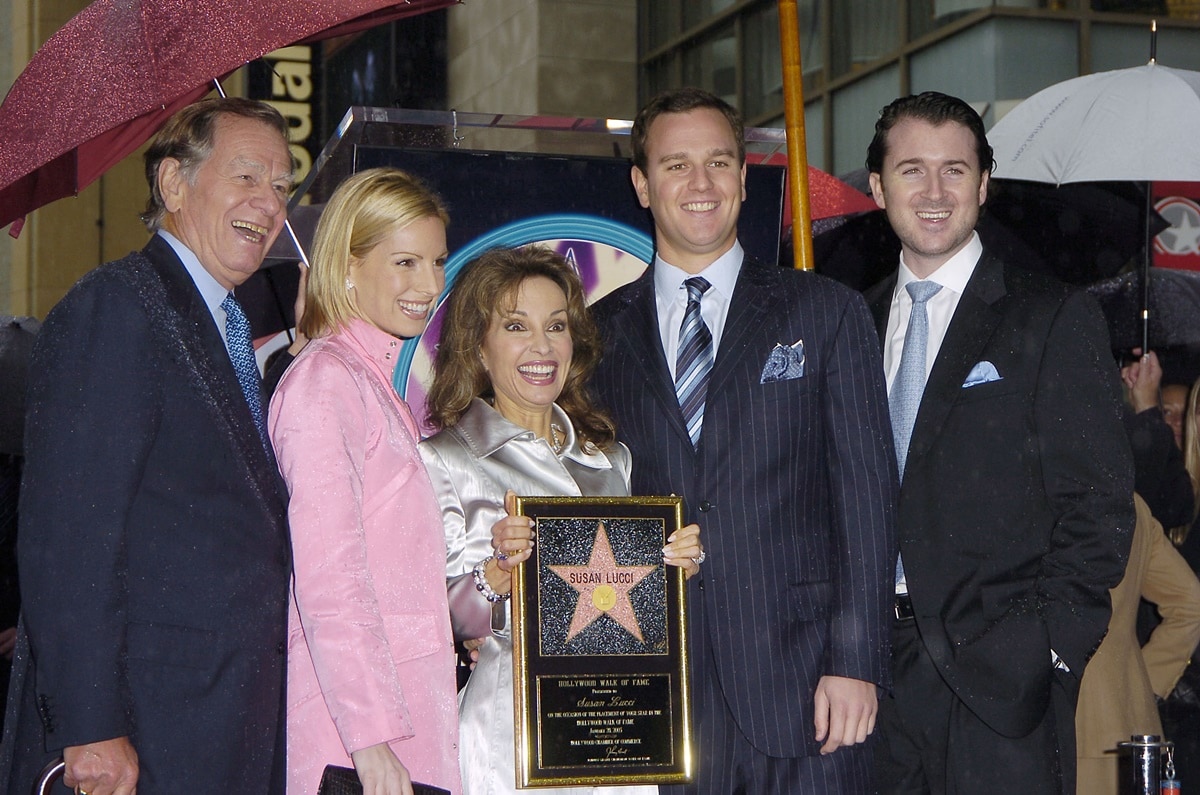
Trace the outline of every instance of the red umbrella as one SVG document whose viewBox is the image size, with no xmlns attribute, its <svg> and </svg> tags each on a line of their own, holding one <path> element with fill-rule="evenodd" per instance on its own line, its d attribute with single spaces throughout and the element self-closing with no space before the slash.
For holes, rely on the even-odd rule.
<svg viewBox="0 0 1200 795">
<path fill-rule="evenodd" d="M 809 164 L 807 168 L 808 176 L 807 185 L 808 189 L 810 217 L 812 221 L 872 211 L 879 209 L 871 197 L 839 179 Z M 794 212 L 791 206 L 791 196 L 790 192 L 785 195 L 785 206 L 784 210 L 785 226 L 792 221 Z"/>
<path fill-rule="evenodd" d="M 174 112 L 211 91 L 213 80 L 229 74 L 246 63 L 282 47 L 347 34 L 397 19 L 456 4 L 460 0 L 410 0 L 400 3 L 375 0 L 262 0 L 250 3 L 208 0 L 96 0 L 46 41 L 14 83 L 0 109 L 0 228 L 55 199 L 76 194 L 145 142 Z"/>
<path fill-rule="evenodd" d="M 857 188 L 826 172 L 811 165 L 807 165 L 806 197 L 808 206 L 809 220 L 813 221 L 873 211 L 878 208 L 873 199 Z M 774 153 L 765 157 L 756 153 L 747 153 L 747 162 L 753 164 L 790 166 L 788 155 L 781 153 Z M 783 224 L 786 230 L 794 224 L 794 209 L 790 190 L 784 193 Z M 793 179 L 789 173 L 789 185 Z"/>
</svg>

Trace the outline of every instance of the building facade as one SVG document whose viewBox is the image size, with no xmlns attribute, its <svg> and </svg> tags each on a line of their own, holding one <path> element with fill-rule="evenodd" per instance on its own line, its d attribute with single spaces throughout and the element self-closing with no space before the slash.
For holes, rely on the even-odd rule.
<svg viewBox="0 0 1200 795">
<path fill-rule="evenodd" d="M 980 111 L 989 127 L 1016 103 L 1048 85 L 1083 74 L 1145 64 L 1150 56 L 1150 19 L 1158 20 L 1157 61 L 1167 66 L 1200 71 L 1200 3 L 1195 0 L 798 0 L 808 154 L 812 164 L 841 175 L 862 167 L 878 109 L 898 96 L 931 89 L 966 98 Z M 664 88 L 685 84 L 704 86 L 738 106 L 753 126 L 783 126 L 783 95 L 777 2 L 773 0 L 643 0 L 639 4 L 639 94 L 644 97 Z"/>
<path fill-rule="evenodd" d="M 317 47 L 305 55 L 314 94 L 305 98 L 310 147 L 317 151 L 351 103 L 484 113 L 631 118 L 643 100 L 662 88 L 687 85 L 705 86 L 741 108 L 751 126 L 782 126 L 783 96 L 777 0 L 463 0 L 461 5 Z M 1157 58 L 1163 65 L 1200 70 L 1200 0 L 798 0 L 809 161 L 840 175 L 861 168 L 878 109 L 898 95 L 934 88 L 972 101 L 990 125 L 1016 102 L 1048 85 L 1084 73 L 1145 64 L 1150 54 L 1149 19 L 1158 19 Z M 84 271 L 141 246 L 147 234 L 136 218 L 146 195 L 138 153 L 117 166 L 92 187 L 31 214 L 19 239 L 0 234 L 0 313 L 43 316 Z M 10 85 L 40 44 L 87 3 L 82 0 L 0 0 L 0 86 Z M 539 137 L 516 133 L 487 141 L 490 148 L 538 150 Z M 226 88 L 244 94 L 256 81 L 240 75 Z"/>
</svg>

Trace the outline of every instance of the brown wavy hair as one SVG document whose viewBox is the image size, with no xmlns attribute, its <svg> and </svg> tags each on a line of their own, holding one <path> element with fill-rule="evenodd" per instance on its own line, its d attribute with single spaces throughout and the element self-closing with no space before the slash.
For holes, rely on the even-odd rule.
<svg viewBox="0 0 1200 795">
<path fill-rule="evenodd" d="M 540 245 L 513 249 L 492 249 L 470 263 L 456 281 L 449 297 L 434 366 L 434 378 L 427 397 L 428 425 L 435 430 L 456 426 L 475 397 L 494 398 L 493 387 L 479 354 L 495 314 L 515 310 L 519 288 L 528 278 L 545 277 L 557 285 L 566 295 L 568 322 L 573 348 L 572 360 L 562 391 L 556 402 L 569 416 L 581 446 L 589 442 L 605 450 L 615 441 L 615 427 L 611 419 L 592 402 L 587 385 L 600 359 L 602 350 L 598 331 L 586 307 L 583 288 L 578 275 L 563 256 Z"/>
</svg>

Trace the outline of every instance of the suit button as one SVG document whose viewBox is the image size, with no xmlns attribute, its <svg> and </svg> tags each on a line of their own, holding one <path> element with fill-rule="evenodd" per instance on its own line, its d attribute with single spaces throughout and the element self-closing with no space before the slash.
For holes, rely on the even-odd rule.
<svg viewBox="0 0 1200 795">
<path fill-rule="evenodd" d="M 706 513 L 710 511 L 712 507 L 711 503 L 708 501 L 703 501 L 699 503 L 698 508 L 699 511 Z"/>
<path fill-rule="evenodd" d="M 279 641 L 277 648 L 277 653 L 282 656 L 286 654 L 286 647 L 284 641 Z"/>
</svg>

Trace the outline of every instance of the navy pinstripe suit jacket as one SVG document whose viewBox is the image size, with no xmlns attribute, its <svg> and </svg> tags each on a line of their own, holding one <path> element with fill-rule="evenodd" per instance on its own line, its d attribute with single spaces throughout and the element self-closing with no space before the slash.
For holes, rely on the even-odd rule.
<svg viewBox="0 0 1200 795">
<path fill-rule="evenodd" d="M 690 445 L 661 345 L 651 271 L 600 301 L 593 310 L 605 338 L 605 355 L 592 384 L 633 454 L 632 493 L 643 495 L 679 494 L 685 498 L 685 520 L 699 522 L 708 557 L 701 576 L 691 580 L 690 609 L 704 611 L 707 638 L 693 632 L 693 661 L 712 650 L 724 696 L 743 732 L 759 750 L 774 756 L 813 756 L 813 692 L 821 675 L 839 675 L 886 685 L 895 546 L 893 529 L 896 473 L 879 344 L 862 296 L 826 278 L 746 261 L 741 269 L 712 371 L 699 448 Z M 761 384 L 763 366 L 776 343 L 790 345 L 802 339 L 806 365 L 802 378 Z"/>
</svg>

